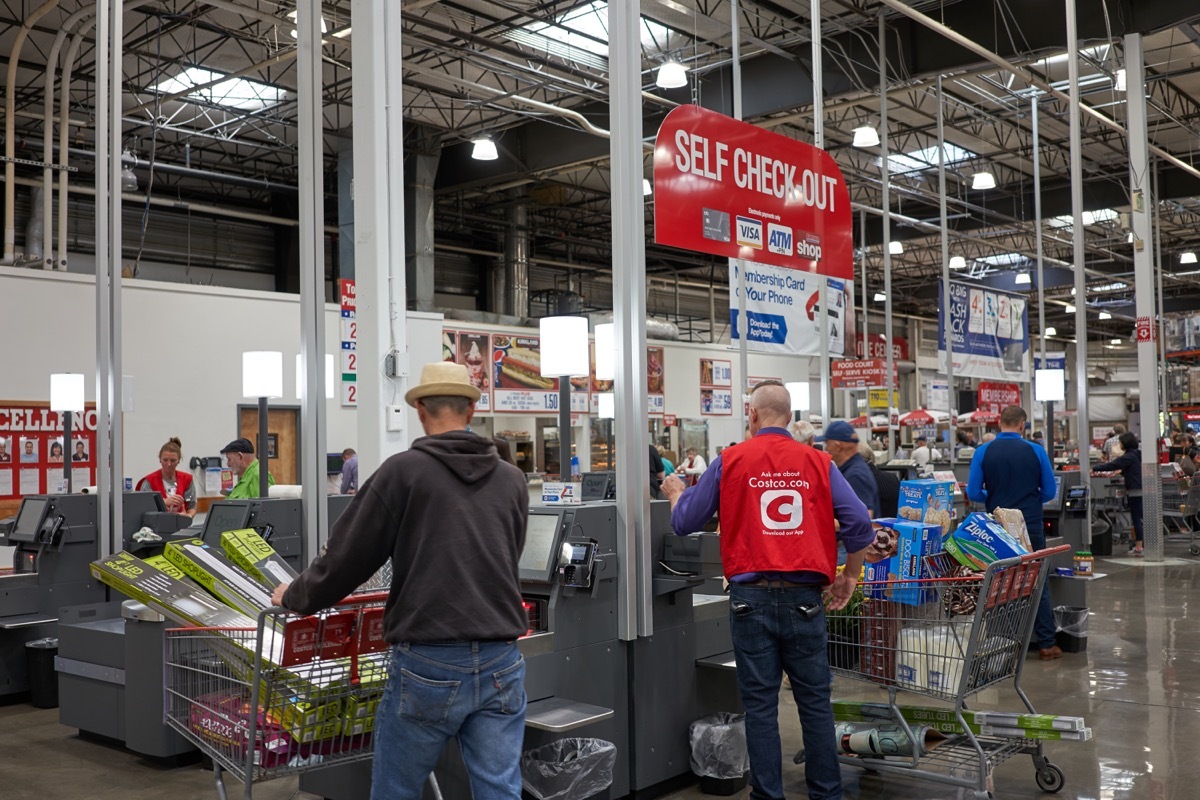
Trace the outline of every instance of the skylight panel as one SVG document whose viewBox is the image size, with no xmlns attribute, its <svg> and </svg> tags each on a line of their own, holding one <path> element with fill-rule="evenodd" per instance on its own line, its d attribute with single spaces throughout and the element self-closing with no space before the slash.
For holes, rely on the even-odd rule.
<svg viewBox="0 0 1200 800">
<path fill-rule="evenodd" d="M 242 78 L 230 78 L 222 81 L 224 74 L 197 67 L 189 67 L 177 76 L 163 81 L 148 90 L 162 94 L 176 94 L 187 92 L 186 97 L 230 109 L 244 111 L 256 111 L 277 104 L 286 98 L 286 90 L 275 86 Z M 191 91 L 197 87 L 205 87 Z"/>
<path fill-rule="evenodd" d="M 903 154 L 895 154 L 889 156 L 888 164 L 889 172 L 895 175 L 938 168 L 939 157 L 937 144 L 929 147 Z M 977 155 L 953 144 L 946 142 L 945 146 L 945 163 L 948 168 L 976 158 Z"/>
<path fill-rule="evenodd" d="M 1011 266 L 1025 262 L 1027 258 L 1019 253 L 1005 253 L 977 258 L 976 261 L 995 267 Z"/>
<path fill-rule="evenodd" d="M 543 22 L 537 22 L 524 26 L 521 32 L 540 34 L 541 44 L 550 53 L 565 58 L 574 58 L 572 50 L 582 50 L 593 55 L 607 57 L 609 52 L 608 39 L 608 3 L 604 0 L 596 0 L 589 4 L 573 8 L 557 19 L 557 25 Z M 646 49 L 657 52 L 667 40 L 671 30 L 659 23 L 643 17 L 641 21 L 641 45 Z M 526 36 L 509 37 L 524 41 Z"/>
</svg>

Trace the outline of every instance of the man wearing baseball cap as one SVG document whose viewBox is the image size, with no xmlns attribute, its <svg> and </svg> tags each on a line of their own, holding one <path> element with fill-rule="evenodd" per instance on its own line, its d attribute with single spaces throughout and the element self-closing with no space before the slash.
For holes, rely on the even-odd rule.
<svg viewBox="0 0 1200 800">
<path fill-rule="evenodd" d="M 228 495 L 226 499 L 248 499 L 260 497 L 260 471 L 259 461 L 254 458 L 254 446 L 247 438 L 240 438 L 231 442 L 220 451 L 237 477 L 237 483 Z M 272 475 L 268 472 L 268 485 L 274 485 L 275 481 Z"/>
<path fill-rule="evenodd" d="M 870 467 L 858 452 L 858 438 L 853 428 L 848 422 L 840 420 L 830 423 L 823 436 L 816 437 L 816 442 L 824 442 L 825 448 L 857 496 L 868 509 L 873 517 L 881 517 L 881 509 L 878 485 Z"/>
<path fill-rule="evenodd" d="M 419 383 L 406 392 L 405 400 L 416 409 L 426 435 L 413 442 L 410 450 L 391 456 L 364 482 L 332 529 L 327 551 L 291 583 L 276 588 L 274 603 L 303 614 L 315 613 L 346 597 L 391 558 L 393 577 L 384 618 L 384 638 L 392 647 L 390 677 L 375 717 L 371 800 L 417 800 L 447 741 L 457 738 L 474 797 L 520 800 L 522 785 L 519 763 L 525 723 L 524 661 L 515 642 L 530 626 L 520 593 L 518 561 L 524 545 L 529 497 L 522 470 L 500 458 L 493 442 L 467 429 L 482 393 L 471 382 L 465 365 L 441 362 L 424 365 Z"/>
</svg>

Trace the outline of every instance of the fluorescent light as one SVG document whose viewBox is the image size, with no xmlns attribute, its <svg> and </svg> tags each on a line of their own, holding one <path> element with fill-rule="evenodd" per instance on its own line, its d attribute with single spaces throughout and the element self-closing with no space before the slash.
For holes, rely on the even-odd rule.
<svg viewBox="0 0 1200 800">
<path fill-rule="evenodd" d="M 876 292 L 874 296 L 874 302 L 883 302 L 887 299 L 885 294 L 881 292 Z"/>
<path fill-rule="evenodd" d="M 1044 336 L 1048 337 L 1057 336 L 1057 331 L 1054 326 L 1048 326 L 1044 332 Z"/>
<path fill-rule="evenodd" d="M 52 373 L 50 377 L 50 410 L 56 412 L 83 411 L 85 404 L 85 376 L 80 373 Z"/>
<path fill-rule="evenodd" d="M 880 145 L 880 139 L 877 131 L 874 127 L 868 126 L 862 126 L 857 128 L 853 129 L 853 146 L 862 148 L 869 147 L 874 147 Z"/>
<path fill-rule="evenodd" d="M 1098 320 L 1108 320 L 1112 319 L 1112 315 L 1108 312 L 1104 311 L 1101 311 L 1098 316 Z"/>
<path fill-rule="evenodd" d="M 996 184 L 995 179 L 992 173 L 988 171 L 977 172 L 973 177 L 972 186 L 972 190 L 986 190 L 995 188 Z"/>
<path fill-rule="evenodd" d="M 1065 307 L 1065 313 L 1072 314 L 1076 312 L 1076 306 L 1072 304 L 1067 304 Z"/>
<path fill-rule="evenodd" d="M 482 136 L 472 140 L 473 147 L 472 158 L 476 160 L 482 160 L 489 161 L 498 159 L 498 154 L 496 146 L 490 137 L 486 136 Z"/>
<path fill-rule="evenodd" d="M 1127 236 L 1126 243 L 1130 244 L 1134 243 L 1134 235 L 1132 231 L 1130 231 Z"/>
<path fill-rule="evenodd" d="M 889 244 L 889 253 L 892 255 L 903 255 L 904 249 L 902 242 L 898 241 L 891 241 Z"/>
<path fill-rule="evenodd" d="M 328 33 L 328 27 L 325 19 L 322 15 L 321 20 L 321 31 L 322 35 Z M 293 10 L 286 15 L 294 24 L 297 17 L 297 11 Z M 298 32 L 294 27 L 291 31 L 291 37 L 294 39 L 298 39 Z"/>
<path fill-rule="evenodd" d="M 1020 285 L 1026 285 L 1031 284 L 1031 275 L 1027 272 L 1018 272 L 1015 277 L 1015 284 Z"/>
<path fill-rule="evenodd" d="M 964 269 L 966 266 L 965 258 L 961 256 L 954 256 L 950 258 L 949 265 L 949 269 Z"/>
<path fill-rule="evenodd" d="M 616 371 L 615 346 L 615 323 L 603 323 L 596 325 L 594 329 L 595 339 L 595 373 L 597 380 L 614 380 Z"/>
<path fill-rule="evenodd" d="M 643 196 L 648 196 L 652 195 L 653 190 L 652 185 L 649 179 L 644 178 L 642 184 Z"/>
<path fill-rule="evenodd" d="M 1114 338 L 1110 340 L 1110 344 L 1114 345 L 1118 345 L 1122 344 L 1123 340 L 1119 338 Z"/>
<path fill-rule="evenodd" d="M 656 79 L 656 85 L 660 88 L 668 89 L 685 87 L 688 83 L 687 74 L 687 70 L 682 64 L 677 61 L 672 60 L 665 63 L 659 68 Z"/>
<path fill-rule="evenodd" d="M 1180 264 L 1193 264 L 1197 263 L 1197 257 L 1195 252 L 1189 251 L 1182 253 L 1180 257 Z"/>
<path fill-rule="evenodd" d="M 1116 71 L 1114 83 L 1114 89 L 1119 92 L 1124 92 L 1127 88 L 1127 74 L 1126 69 L 1122 67 Z"/>
<path fill-rule="evenodd" d="M 610 391 L 605 393 L 598 393 L 598 418 L 603 419 L 611 419 L 615 418 L 615 395 Z"/>
</svg>

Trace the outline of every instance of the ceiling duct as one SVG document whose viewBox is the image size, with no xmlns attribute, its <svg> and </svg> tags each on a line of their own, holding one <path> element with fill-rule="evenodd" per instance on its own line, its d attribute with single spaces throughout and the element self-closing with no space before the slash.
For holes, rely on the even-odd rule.
<svg viewBox="0 0 1200 800">
<path fill-rule="evenodd" d="M 1111 374 L 1107 368 L 1099 365 L 1089 365 L 1087 372 L 1088 386 L 1103 386 L 1108 384 L 1111 379 Z"/>
<path fill-rule="evenodd" d="M 651 318 L 647 318 L 645 325 L 647 339 L 654 339 L 672 341 L 677 341 L 681 338 L 678 326 L 673 322 Z M 611 323 L 615 322 L 612 311 L 590 313 L 589 316 L 593 325 Z"/>
</svg>

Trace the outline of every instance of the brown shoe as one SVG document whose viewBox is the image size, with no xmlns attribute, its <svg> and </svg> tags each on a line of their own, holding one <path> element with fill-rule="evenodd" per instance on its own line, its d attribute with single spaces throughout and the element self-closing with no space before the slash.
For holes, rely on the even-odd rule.
<svg viewBox="0 0 1200 800">
<path fill-rule="evenodd" d="M 1041 648 L 1039 651 L 1039 658 L 1042 660 L 1052 660 L 1060 658 L 1063 656 L 1063 651 L 1059 646 L 1055 645 L 1048 648 Z"/>
</svg>

